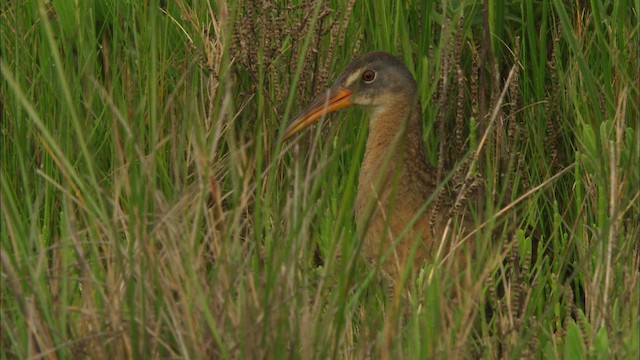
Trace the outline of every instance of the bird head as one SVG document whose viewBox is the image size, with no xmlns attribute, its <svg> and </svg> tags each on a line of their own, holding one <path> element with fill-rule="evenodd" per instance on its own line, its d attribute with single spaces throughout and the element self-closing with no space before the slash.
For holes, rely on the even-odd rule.
<svg viewBox="0 0 640 360">
<path fill-rule="evenodd" d="M 354 105 L 370 111 L 376 112 L 399 101 L 414 101 L 417 91 L 417 85 L 412 75 L 402 62 L 390 54 L 383 52 L 371 52 L 356 59 L 346 67 L 333 85 L 291 120 L 285 128 L 284 139 L 289 138 L 315 121 L 329 113 L 345 107 Z"/>
</svg>

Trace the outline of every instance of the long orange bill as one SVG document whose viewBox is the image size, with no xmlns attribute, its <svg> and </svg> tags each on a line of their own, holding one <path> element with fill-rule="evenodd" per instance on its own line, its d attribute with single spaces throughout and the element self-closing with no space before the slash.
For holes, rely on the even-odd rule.
<svg viewBox="0 0 640 360">
<path fill-rule="evenodd" d="M 289 122 L 286 127 L 283 140 L 286 140 L 319 118 L 320 118 L 331 112 L 351 105 L 350 97 L 352 92 L 338 85 L 335 85 L 328 90 L 325 94 L 321 95 Z"/>
</svg>

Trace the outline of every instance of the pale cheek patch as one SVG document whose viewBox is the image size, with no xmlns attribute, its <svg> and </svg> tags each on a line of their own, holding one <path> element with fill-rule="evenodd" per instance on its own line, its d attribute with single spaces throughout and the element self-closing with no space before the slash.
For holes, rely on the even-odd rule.
<svg viewBox="0 0 640 360">
<path fill-rule="evenodd" d="M 345 82 L 344 83 L 345 86 L 347 87 L 351 87 L 360 77 L 363 71 L 363 69 L 359 69 L 358 71 L 353 73 L 347 77 Z"/>
</svg>

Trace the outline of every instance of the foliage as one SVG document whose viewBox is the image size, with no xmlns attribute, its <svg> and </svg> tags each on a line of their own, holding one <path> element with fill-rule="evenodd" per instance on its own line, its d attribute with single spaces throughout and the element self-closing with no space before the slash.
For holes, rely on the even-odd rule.
<svg viewBox="0 0 640 360">
<path fill-rule="evenodd" d="M 43 0 L 0 4 L 1 53 L 0 256 L 0 358 L 99 358 L 419 358 L 480 357 L 631 358 L 638 354 L 639 178 L 638 2 L 598 0 L 588 2 L 432 1 L 215 1 L 77 2 Z M 415 75 L 420 88 L 428 156 L 445 178 L 462 187 L 484 186 L 483 216 L 472 239 L 465 239 L 466 272 L 456 278 L 446 262 L 426 264 L 391 294 L 382 287 L 375 268 L 361 261 L 352 211 L 359 167 L 367 134 L 366 117 L 360 110 L 343 111 L 294 141 L 280 142 L 281 129 L 294 112 L 322 91 L 355 54 L 381 49 L 398 55 Z M 474 163 L 470 177 L 461 176 L 457 169 Z"/>
</svg>

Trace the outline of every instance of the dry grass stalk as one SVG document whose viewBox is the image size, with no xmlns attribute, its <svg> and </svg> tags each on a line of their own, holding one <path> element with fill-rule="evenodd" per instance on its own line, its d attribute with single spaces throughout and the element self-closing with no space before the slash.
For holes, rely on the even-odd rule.
<svg viewBox="0 0 640 360">
<path fill-rule="evenodd" d="M 445 144 L 447 137 L 445 131 L 445 117 L 448 104 L 448 75 L 450 68 L 451 52 L 446 50 L 454 47 L 453 42 L 454 40 L 449 36 L 446 41 L 449 44 L 443 50 L 441 71 L 441 75 L 439 80 L 438 95 L 439 110 L 436 121 L 436 126 L 439 140 L 437 171 L 436 181 L 441 183 L 444 174 L 445 154 Z M 447 30 L 450 20 L 447 19 L 443 21 L 442 28 L 442 36 L 444 37 L 448 35 Z"/>
<path fill-rule="evenodd" d="M 558 166 L 558 137 L 557 130 L 559 125 L 555 123 L 555 118 L 557 115 L 557 106 L 558 102 L 555 98 L 558 96 L 557 79 L 556 51 L 557 51 L 560 38 L 560 29 L 554 38 L 552 51 L 550 60 L 548 64 L 551 79 L 551 83 L 556 85 L 551 89 L 551 93 L 547 95 L 547 100 L 545 106 L 545 113 L 547 116 L 546 129 L 547 143 L 549 147 L 550 167 L 552 171 Z"/>
<path fill-rule="evenodd" d="M 290 90 L 279 86 L 292 83 L 286 79 L 294 74 L 299 62 L 303 65 L 296 91 L 299 94 L 307 94 L 311 97 L 326 88 L 329 70 L 335 48 L 344 38 L 351 13 L 355 1 L 351 0 L 344 9 L 335 12 L 327 2 L 305 1 L 298 5 L 284 6 L 275 3 L 256 0 L 245 0 L 242 13 L 238 14 L 235 25 L 232 43 L 232 55 L 240 69 L 245 70 L 257 84 L 259 68 L 263 68 L 270 84 L 275 84 L 276 98 L 272 100 L 277 108 L 282 104 L 284 94 Z M 299 34 L 306 34 L 313 31 L 310 48 L 302 52 L 303 40 Z M 326 51 L 321 49 L 324 38 L 328 35 L 330 39 Z M 290 48 L 283 48 L 282 39 L 291 38 Z M 305 58 L 300 61 L 299 56 Z"/>
<path fill-rule="evenodd" d="M 475 45 L 472 51 L 472 70 L 470 80 L 471 106 L 471 115 L 477 122 L 479 118 L 479 105 L 478 78 L 480 70 L 481 64 L 480 58 L 478 54 L 477 48 Z"/>
<path fill-rule="evenodd" d="M 520 108 L 521 97 L 520 92 L 519 74 L 520 66 L 519 67 L 520 59 L 520 38 L 516 37 L 513 51 L 514 57 L 514 63 L 517 67 L 518 70 L 515 75 L 509 91 L 510 107 L 510 114 L 507 119 L 508 133 L 508 147 L 511 159 L 514 156 L 513 151 L 517 151 L 516 142 L 517 136 L 520 132 L 520 123 L 516 115 Z"/>
<path fill-rule="evenodd" d="M 457 96 L 455 126 L 455 155 L 460 159 L 464 153 L 463 130 L 464 100 L 464 92 L 466 83 L 461 66 L 461 55 L 463 44 L 463 34 L 464 14 L 462 14 L 459 19 L 455 38 L 453 55 L 456 72 L 456 83 L 458 92 Z"/>
</svg>

